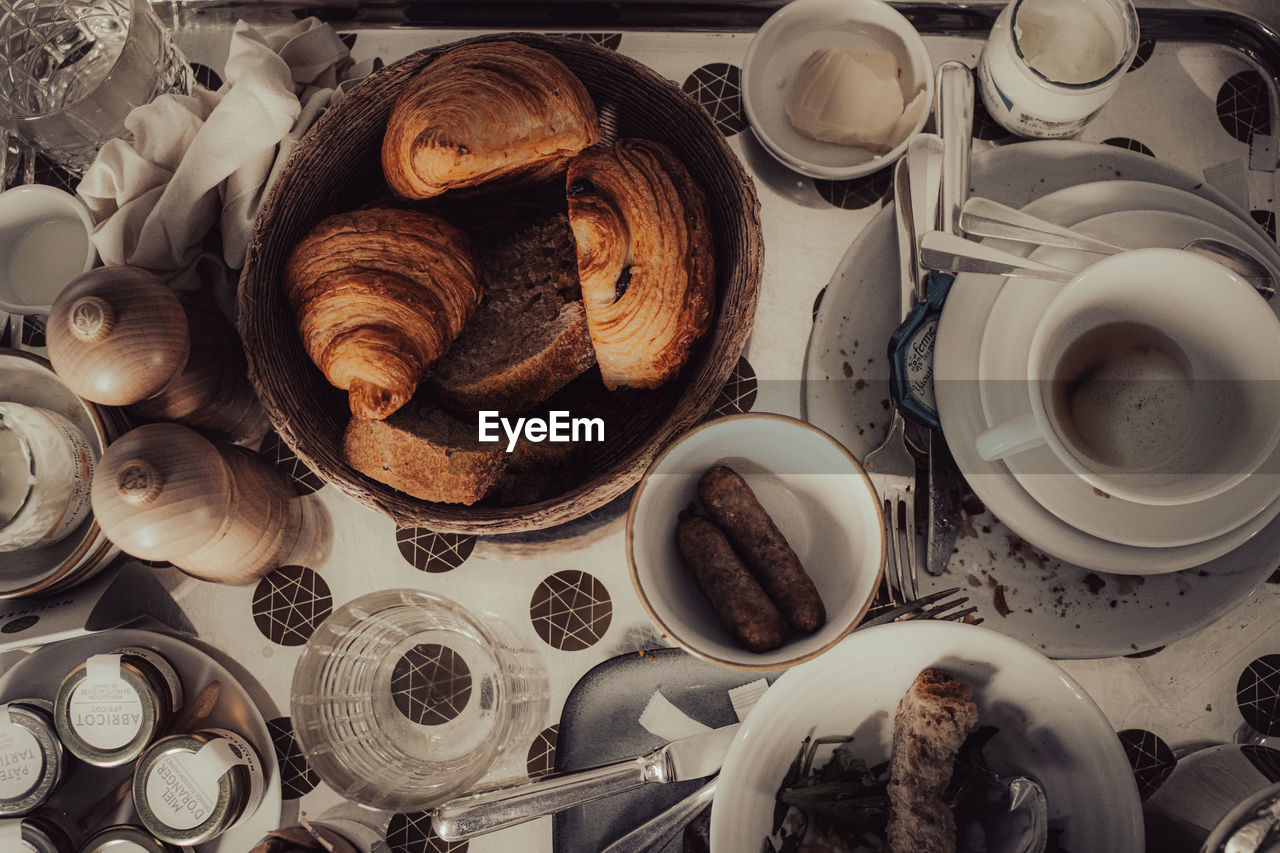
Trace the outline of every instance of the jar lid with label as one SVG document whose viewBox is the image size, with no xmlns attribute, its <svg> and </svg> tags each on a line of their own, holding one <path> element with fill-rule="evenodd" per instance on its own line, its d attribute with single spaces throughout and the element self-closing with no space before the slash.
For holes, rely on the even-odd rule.
<svg viewBox="0 0 1280 853">
<path fill-rule="evenodd" d="M 149 650 L 127 649 L 92 657 L 65 677 L 58 689 L 54 704 L 54 720 L 57 732 L 67 750 L 88 763 L 102 767 L 114 767 L 133 761 L 160 735 L 182 703 L 180 682 L 171 666 L 163 657 Z"/>
<path fill-rule="evenodd" d="M 63 748 L 56 734 L 51 712 L 53 707 L 43 699 L 14 700 L 0 706 L 0 817 L 11 817 L 27 814 L 45 802 L 62 779 L 64 767 Z"/>
<path fill-rule="evenodd" d="M 139 760 L 132 786 L 134 805 L 143 826 L 158 839 L 176 845 L 197 845 L 210 841 L 253 813 L 261 799 L 264 785 L 263 765 L 255 750 L 242 737 L 224 730 L 216 729 L 197 733 L 172 735 L 156 742 Z"/>
<path fill-rule="evenodd" d="M 157 840 L 148 832 L 138 827 L 127 825 L 117 825 L 101 830 L 88 839 L 80 849 L 80 853 L 178 853 L 178 848 Z"/>
<path fill-rule="evenodd" d="M 18 819 L 0 820 L 0 850 L 36 853 L 77 853 L 71 832 L 63 827 L 60 822 L 38 814 Z"/>
</svg>

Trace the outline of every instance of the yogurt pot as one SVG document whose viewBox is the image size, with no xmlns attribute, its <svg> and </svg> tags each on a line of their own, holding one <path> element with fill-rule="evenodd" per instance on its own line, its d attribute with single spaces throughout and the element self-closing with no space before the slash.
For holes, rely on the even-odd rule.
<svg viewBox="0 0 1280 853">
<path fill-rule="evenodd" d="M 1003 128 L 1022 137 L 1059 138 L 1075 135 L 1112 96 L 1137 53 L 1139 31 L 1137 16 L 1131 0 L 1013 0 L 997 17 L 981 55 L 977 70 L 978 88 L 988 112 Z"/>
<path fill-rule="evenodd" d="M 41 547 L 58 542 L 76 529 L 91 511 L 90 494 L 96 455 L 84 433 L 64 416 L 51 410 L 10 402 L 0 402 L 0 552 Z"/>
</svg>

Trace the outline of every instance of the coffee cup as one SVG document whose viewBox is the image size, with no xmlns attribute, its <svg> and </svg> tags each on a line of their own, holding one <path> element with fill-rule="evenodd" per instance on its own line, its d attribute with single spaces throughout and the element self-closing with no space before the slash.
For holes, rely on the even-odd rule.
<svg viewBox="0 0 1280 853">
<path fill-rule="evenodd" d="M 1030 410 L 977 436 L 976 447 L 981 458 L 995 461 L 1045 444 L 1068 469 L 1101 492 L 1133 502 L 1154 505 L 1184 504 L 1207 499 L 1228 490 L 1258 470 L 1276 449 L 1280 429 L 1280 322 L 1249 282 L 1207 258 L 1178 250 L 1155 248 L 1127 252 L 1098 261 L 1074 277 L 1049 304 L 1032 334 L 1027 369 Z"/>
</svg>

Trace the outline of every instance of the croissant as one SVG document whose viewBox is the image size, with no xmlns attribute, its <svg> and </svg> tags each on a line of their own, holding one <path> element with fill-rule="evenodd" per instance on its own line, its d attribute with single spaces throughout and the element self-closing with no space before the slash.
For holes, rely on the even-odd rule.
<svg viewBox="0 0 1280 853">
<path fill-rule="evenodd" d="M 704 194 L 675 155 L 661 144 L 645 139 L 623 139 L 610 147 L 586 151 L 571 162 L 567 175 L 568 208 L 577 249 L 579 275 L 590 334 L 605 385 L 611 390 L 618 387 L 655 388 L 672 378 L 684 363 L 694 343 L 709 329 L 714 301 L 714 272 L 708 207 Z"/>
<path fill-rule="evenodd" d="M 385 179 L 395 195 L 408 199 L 430 198 L 448 190 L 516 176 L 539 180 L 559 173 L 568 159 L 600 138 L 596 108 L 582 83 L 561 61 L 546 52 L 514 42 L 501 41 L 468 45 L 451 50 L 409 79 L 393 107 L 383 141 L 382 160 Z"/>
<path fill-rule="evenodd" d="M 410 399 L 429 366 L 446 352 L 483 296 L 469 240 L 461 231 L 434 216 L 393 208 L 369 208 L 326 217 L 293 250 L 285 267 L 285 288 L 306 352 L 334 386 L 348 390 L 351 413 L 359 418 L 384 419 Z"/>
</svg>

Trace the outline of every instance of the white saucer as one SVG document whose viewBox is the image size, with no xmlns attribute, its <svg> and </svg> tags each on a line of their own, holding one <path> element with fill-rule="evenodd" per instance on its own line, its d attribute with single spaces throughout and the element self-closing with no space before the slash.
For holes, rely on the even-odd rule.
<svg viewBox="0 0 1280 853">
<path fill-rule="evenodd" d="M 962 533 L 945 574 L 920 577 L 923 594 L 959 586 L 969 589 L 970 601 L 988 625 L 1054 658 L 1098 658 L 1144 651 L 1192 634 L 1226 614 L 1271 574 L 1280 544 L 1280 520 L 1274 521 L 1238 549 L 1187 572 L 1149 574 L 1181 559 L 1182 549 L 1149 549 L 1112 543 L 1062 524 L 1027 494 L 1002 464 L 984 462 L 972 451 L 953 447 L 961 471 L 990 514 L 969 508 L 961 516 Z M 801 401 L 804 417 L 835 437 L 860 459 L 883 440 L 889 421 L 885 345 L 898 320 L 898 273 L 893 206 L 888 204 L 870 221 L 833 272 L 817 314 L 806 354 Z M 1132 189 L 1148 183 L 1177 187 L 1218 204 L 1239 218 L 1242 233 L 1266 247 L 1268 238 L 1243 210 L 1196 176 L 1148 156 L 1108 146 L 1068 141 L 1037 141 L 1008 145 L 974 154 L 970 181 L 976 193 L 1018 207 L 1056 190 L 1089 182 L 1139 181 L 1143 184 L 1102 183 L 1085 193 L 1080 219 L 1132 206 L 1154 208 Z M 981 333 L 999 290 L 977 277 L 954 288 L 940 324 L 937 362 L 938 396 L 946 428 L 968 419 L 976 430 L 986 429 L 981 400 L 975 390 Z M 1010 591 L 1013 605 L 1006 608 L 987 586 L 994 580 Z M 1275 246 L 1262 251 L 1270 264 L 1280 262 Z M 1151 575 L 1134 579 L 1105 572 Z M 1070 559 L 1056 559 L 1041 552 L 1068 554 Z"/>
<path fill-rule="evenodd" d="M 1004 462 L 1021 486 L 1038 502 L 1063 521 L 1090 534 L 1119 543 L 1158 549 L 1203 543 L 1202 561 L 1213 559 L 1241 544 L 1280 512 L 1280 476 L 1260 473 L 1218 496 L 1191 504 L 1150 506 L 1103 494 L 1068 469 L 1046 445 L 1005 458 Z M 987 422 L 992 426 L 1030 411 L 1025 369 L 1032 336 L 1039 317 L 1061 289 L 1061 284 L 1038 279 L 1007 280 L 995 302 L 984 331 L 978 372 L 980 393 Z M 1215 205 L 1177 189 L 1161 188 L 1171 204 L 1196 215 L 1159 210 L 1121 211 L 1087 219 L 1074 225 L 1075 230 L 1134 248 L 1180 246 L 1197 237 L 1213 237 L 1249 250 L 1248 242 L 1206 220 L 1231 216 Z M 1038 249 L 1030 255 L 1040 261 L 1081 270 L 1097 257 L 1063 249 Z M 1265 470 L 1274 472 L 1279 450 Z"/>
</svg>

